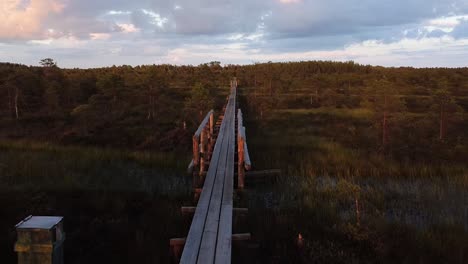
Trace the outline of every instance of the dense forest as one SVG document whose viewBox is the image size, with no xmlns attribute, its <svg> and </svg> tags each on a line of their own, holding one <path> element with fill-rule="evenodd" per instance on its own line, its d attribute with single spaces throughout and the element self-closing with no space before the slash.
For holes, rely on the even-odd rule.
<svg viewBox="0 0 468 264">
<path fill-rule="evenodd" d="M 261 121 L 283 109 L 293 110 L 298 109 L 316 112 L 321 109 L 370 117 L 373 121 L 363 125 L 358 122 L 328 128 L 327 136 L 355 148 L 363 148 L 403 159 L 438 159 L 462 162 L 468 153 L 466 142 L 468 136 L 466 112 L 468 108 L 468 69 L 435 69 L 389 68 L 366 66 L 353 63 L 321 62 L 269 63 L 240 66 L 236 65 L 221 66 L 218 61 L 196 66 L 157 65 L 132 67 L 127 66 L 93 69 L 59 69 L 51 58 L 41 61 L 42 67 L 27 67 L 22 65 L 0 64 L 0 96 L 4 102 L 0 105 L 1 137 L 6 138 L 40 139 L 55 142 L 133 148 L 173 149 L 185 144 L 186 131 L 192 131 L 207 110 L 213 107 L 221 108 L 229 77 L 237 77 L 244 94 L 252 116 Z"/>
<path fill-rule="evenodd" d="M 196 66 L 153 65 L 132 67 L 125 66 L 91 69 L 60 69 L 52 59 L 43 59 L 38 67 L 0 63 L 0 208 L 0 230 L 7 234 L 0 242 L 0 256 L 5 256 L 6 263 L 15 263 L 15 253 L 11 250 L 15 239 L 14 224 L 29 214 L 64 215 L 67 235 L 65 258 L 67 263 L 167 263 L 169 259 L 167 247 L 169 238 L 187 235 L 190 221 L 180 216 L 180 206 L 193 204 L 190 180 L 185 174 L 192 148 L 191 135 L 210 108 L 219 114 L 228 94 L 229 80 L 235 76 L 239 84 L 239 105 L 243 109 L 250 156 L 255 170 L 279 168 L 282 174 L 263 186 L 247 186 L 246 191 L 235 198 L 235 207 L 249 207 L 248 218 L 235 224 L 237 232 L 252 232 L 254 244 L 240 251 L 256 251 L 246 259 L 235 259 L 243 255 L 234 247 L 234 263 L 465 263 L 468 258 L 468 163 L 468 68 L 389 68 L 361 65 L 351 62 L 315 61 L 242 65 L 223 65 L 216 61 Z M 300 248 L 296 242 L 298 236 L 303 240 Z"/>
</svg>

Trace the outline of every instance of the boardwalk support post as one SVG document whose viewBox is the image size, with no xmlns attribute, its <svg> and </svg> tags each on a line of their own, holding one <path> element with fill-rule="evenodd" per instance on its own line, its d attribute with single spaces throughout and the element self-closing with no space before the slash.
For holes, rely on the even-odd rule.
<svg viewBox="0 0 468 264">
<path fill-rule="evenodd" d="M 199 156 L 200 158 L 199 151 L 199 139 L 195 134 L 192 139 L 193 143 L 193 166 L 198 166 L 199 164 Z"/>
<path fill-rule="evenodd" d="M 238 111 L 237 117 L 238 121 L 238 175 L 238 188 L 242 190 L 245 186 L 245 171 L 251 169 L 251 164 L 246 141 L 246 137 L 245 128 L 243 125 L 243 117 L 242 112 L 239 108 Z"/>
<path fill-rule="evenodd" d="M 245 179 L 244 160 L 244 141 L 242 137 L 242 136 L 239 135 L 238 138 L 238 187 L 239 189 L 243 189 L 245 184 Z"/>
<path fill-rule="evenodd" d="M 206 128 L 203 128 L 203 129 L 200 136 L 200 171 L 200 175 L 205 171 L 206 153 L 206 141 L 207 137 L 206 132 Z"/>
</svg>

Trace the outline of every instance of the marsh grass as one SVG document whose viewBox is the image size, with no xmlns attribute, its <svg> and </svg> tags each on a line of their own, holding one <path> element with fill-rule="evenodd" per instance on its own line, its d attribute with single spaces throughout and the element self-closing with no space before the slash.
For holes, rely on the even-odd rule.
<svg viewBox="0 0 468 264">
<path fill-rule="evenodd" d="M 190 185 L 187 178 L 182 172 L 185 165 L 185 157 L 180 158 L 181 155 L 176 153 L 138 152 L 71 146 L 60 146 L 49 143 L 22 141 L 1 141 L 0 146 L 0 180 L 2 189 L 7 189 L 74 190 L 100 190 L 141 191 L 172 195 L 188 192 Z"/>
<path fill-rule="evenodd" d="M 180 215 L 180 206 L 191 202 L 191 178 L 184 174 L 188 158 L 185 154 L 157 152 L 140 152 L 72 146 L 61 146 L 44 142 L 18 141 L 0 141 L 0 231 L 3 235 L 0 239 L 0 263 L 16 263 L 16 253 L 12 250 L 16 237 L 14 225 L 28 215 L 64 215 L 67 238 L 65 245 L 65 262 L 70 263 L 149 263 L 169 263 L 168 240 L 173 237 L 186 235 L 189 222 Z"/>
<path fill-rule="evenodd" d="M 289 114 L 296 115 L 299 119 L 301 115 L 305 115 L 320 114 L 337 117 L 343 118 L 347 118 L 352 117 L 350 118 L 365 119 L 369 119 L 373 116 L 373 112 L 369 109 L 365 108 L 354 108 L 350 109 L 346 108 L 329 108 L 323 107 L 321 108 L 314 108 L 306 109 L 302 108 L 296 109 L 279 109 L 274 111 L 274 113 L 279 115 L 284 114 Z"/>
<path fill-rule="evenodd" d="M 262 169 L 279 168 L 282 172 L 274 184 L 247 192 L 250 222 L 248 229 L 269 242 L 268 248 L 275 248 L 270 253 L 278 263 L 289 261 L 307 263 L 415 263 L 466 263 L 468 248 L 468 169 L 466 164 L 446 161 L 423 161 L 399 160 L 378 153 L 358 144 L 354 147 L 343 143 L 342 139 L 347 137 L 354 138 L 352 134 L 358 132 L 346 128 L 360 125 L 368 126 L 371 118 L 368 111 L 358 109 L 350 111 L 343 109 L 291 109 L 275 111 L 264 120 L 249 120 L 247 134 L 251 159 L 255 168 Z M 305 238 L 304 250 L 298 255 L 295 239 L 299 233 Z M 374 140 L 370 134 L 368 138 L 363 137 L 364 143 Z M 355 209 L 358 200 L 359 212 Z"/>
</svg>

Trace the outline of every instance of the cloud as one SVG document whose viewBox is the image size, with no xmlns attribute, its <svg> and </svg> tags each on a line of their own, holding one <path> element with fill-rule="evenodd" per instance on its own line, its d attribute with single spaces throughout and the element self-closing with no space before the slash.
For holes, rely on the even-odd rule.
<svg viewBox="0 0 468 264">
<path fill-rule="evenodd" d="M 61 66 L 102 66 L 112 64 L 135 64 L 165 62 L 170 63 L 198 63 L 214 60 L 230 63 L 248 63 L 253 61 L 322 59 L 353 60 L 364 63 L 391 65 L 430 65 L 434 62 L 450 66 L 449 59 L 456 65 L 461 65 L 461 58 L 467 58 L 467 48 L 463 45 L 468 37 L 468 2 L 464 0 L 330 0 L 326 1 L 312 0 L 180 0 L 174 1 L 156 0 L 0 0 L 0 15 L 7 19 L 0 26 L 0 45 L 3 41 L 1 58 L 16 62 L 36 64 L 39 55 L 57 58 Z"/>
<path fill-rule="evenodd" d="M 450 34 L 456 38 L 468 38 L 468 19 L 466 19 L 456 26 Z"/>
<path fill-rule="evenodd" d="M 93 40 L 108 40 L 111 36 L 110 34 L 106 33 L 90 33 L 90 38 Z"/>
<path fill-rule="evenodd" d="M 121 24 L 117 24 L 117 25 L 121 30 L 124 33 L 135 33 L 140 31 L 140 29 L 136 27 L 134 26 L 136 25 L 131 24 L 119 23 Z"/>
<path fill-rule="evenodd" d="M 62 2 L 54 0 L 31 0 L 27 2 L 20 0 L 2 0 L 0 3 L 0 15 L 2 18 L 2 23 L 0 23 L 0 39 L 23 39 L 40 38 L 45 36 L 47 32 L 44 26 L 44 22 L 49 14 L 58 14 L 63 10 L 64 6 Z"/>
<path fill-rule="evenodd" d="M 278 1 L 284 4 L 291 4 L 298 3 L 302 2 L 302 0 L 280 0 Z"/>
</svg>

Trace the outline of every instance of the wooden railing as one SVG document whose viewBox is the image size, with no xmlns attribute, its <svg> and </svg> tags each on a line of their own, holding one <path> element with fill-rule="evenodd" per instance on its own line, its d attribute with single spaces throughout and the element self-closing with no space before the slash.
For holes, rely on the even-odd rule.
<svg viewBox="0 0 468 264">
<path fill-rule="evenodd" d="M 247 144 L 245 129 L 243 125 L 243 117 L 241 109 L 238 109 L 237 120 L 238 118 L 238 126 L 237 128 L 238 132 L 237 137 L 238 135 L 238 188 L 240 189 L 244 188 L 245 182 L 245 171 L 251 169 L 251 163 L 249 154 Z"/>
<path fill-rule="evenodd" d="M 193 214 L 192 223 L 186 238 L 175 238 L 170 240 L 171 252 L 175 262 L 186 263 L 231 263 L 231 249 L 232 241 L 244 241 L 250 239 L 250 234 L 233 234 L 233 213 L 248 213 L 247 208 L 233 208 L 234 181 L 236 166 L 235 161 L 237 140 L 238 162 L 237 166 L 238 174 L 238 189 L 244 189 L 246 172 L 252 168 L 248 150 L 245 129 L 243 125 L 243 116 L 241 110 L 237 111 L 237 81 L 235 77 L 231 82 L 231 89 L 226 104 L 215 125 L 213 118 L 213 110 L 208 113 L 193 136 L 193 157 L 188 169 L 199 166 L 200 170 L 193 173 L 194 178 L 195 198 L 198 202 L 196 207 L 183 207 L 181 211 Z"/>
<path fill-rule="evenodd" d="M 192 171 L 194 167 L 199 167 L 200 173 L 205 172 L 206 163 L 209 158 L 210 153 L 209 152 L 214 144 L 214 111 L 210 110 L 203 120 L 198 128 L 194 134 L 192 138 L 193 148 L 193 156 L 188 168 L 189 171 Z"/>
</svg>

